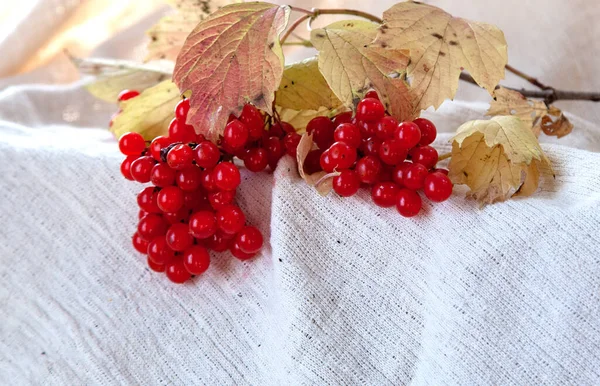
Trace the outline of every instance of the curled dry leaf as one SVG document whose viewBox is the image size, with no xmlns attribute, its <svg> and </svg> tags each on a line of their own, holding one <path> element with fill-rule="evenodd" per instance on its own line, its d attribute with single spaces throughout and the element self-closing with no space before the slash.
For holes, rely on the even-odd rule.
<svg viewBox="0 0 600 386">
<path fill-rule="evenodd" d="M 310 186 L 314 186 L 320 195 L 325 196 L 329 194 L 333 188 L 332 183 L 332 178 L 340 173 L 332 173 L 328 174 L 323 171 L 307 175 L 304 171 L 304 162 L 308 154 L 314 148 L 313 143 L 312 134 L 303 134 L 297 148 L 296 161 L 297 159 L 298 170 L 300 177 L 306 181 Z"/>
<path fill-rule="evenodd" d="M 311 41 L 315 48 L 319 50 L 318 65 L 320 71 L 335 94 L 347 107 L 354 107 L 355 103 L 371 88 L 377 90 L 388 112 L 400 121 L 410 120 L 415 117 L 413 107 L 410 100 L 408 86 L 403 78 L 403 74 L 409 61 L 407 50 L 385 48 L 370 45 L 377 34 L 378 24 L 366 21 L 352 20 L 333 23 L 322 29 L 316 29 L 311 32 Z"/>
<path fill-rule="evenodd" d="M 216 140 L 223 130 L 230 114 L 238 115 L 245 103 L 252 103 L 258 108 L 272 115 L 272 106 L 275 92 L 282 78 L 284 61 L 279 36 L 287 24 L 290 7 L 258 2 L 225 6 L 201 22 L 188 37 L 177 59 L 173 79 L 182 92 L 191 90 L 190 107 L 187 124 L 194 125 L 196 131 Z"/>
<path fill-rule="evenodd" d="M 373 45 L 390 49 L 410 49 L 410 63 L 408 67 L 408 74 L 411 87 L 411 96 L 413 104 L 418 112 L 431 106 L 437 108 L 448 98 L 453 98 L 456 92 L 462 66 L 468 70 L 477 83 L 492 93 L 499 81 L 504 78 L 504 69 L 507 62 L 507 45 L 503 32 L 493 25 L 456 18 L 439 8 L 421 3 L 408 1 L 396 4 L 382 14 L 384 22 Z"/>
<path fill-rule="evenodd" d="M 175 106 L 181 99 L 179 91 L 176 85 L 169 80 L 165 80 L 157 85 L 149 88 L 144 91 L 138 96 L 121 103 L 122 112 L 114 119 L 111 130 L 117 138 L 127 132 L 138 132 L 147 140 L 151 140 L 157 136 L 167 134 L 169 124 L 172 119 Z"/>
<path fill-rule="evenodd" d="M 148 52 L 145 61 L 164 59 L 174 62 L 185 41 L 190 32 L 196 27 L 198 23 L 224 5 L 242 2 L 238 0 L 170 0 L 166 1 L 175 9 L 175 12 L 160 19 L 146 34 L 151 38 L 147 48 Z"/>
<path fill-rule="evenodd" d="M 550 106 L 546 115 L 542 116 L 540 125 L 542 130 L 546 135 L 551 136 L 555 136 L 559 138 L 563 137 L 571 133 L 573 129 L 573 125 L 568 119 L 562 112 L 561 110 L 553 106 Z"/>
<path fill-rule="evenodd" d="M 539 183 L 540 171 L 542 167 L 550 167 L 549 161 L 543 152 L 536 137 L 530 129 L 522 120 L 514 116 L 497 116 L 489 120 L 478 120 L 467 122 L 458 129 L 452 143 L 452 156 L 449 166 L 449 176 L 455 184 L 466 184 L 470 189 L 469 195 L 483 204 L 503 201 L 515 195 L 528 196 L 536 191 Z"/>
</svg>

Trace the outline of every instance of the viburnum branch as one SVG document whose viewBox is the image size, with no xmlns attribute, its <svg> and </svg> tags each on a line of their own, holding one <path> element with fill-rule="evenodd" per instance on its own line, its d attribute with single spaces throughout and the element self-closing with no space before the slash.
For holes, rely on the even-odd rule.
<svg viewBox="0 0 600 386">
<path fill-rule="evenodd" d="M 288 29 L 280 40 L 282 45 L 285 45 L 285 42 L 287 39 L 297 27 L 305 21 L 313 18 L 315 17 L 311 14 L 306 14 L 297 19 Z"/>
<path fill-rule="evenodd" d="M 514 74 L 530 83 L 535 86 L 542 89 L 543 90 L 547 90 L 552 89 L 552 87 L 545 85 L 535 78 L 530 76 L 508 64 L 505 67 L 508 71 Z"/>
</svg>

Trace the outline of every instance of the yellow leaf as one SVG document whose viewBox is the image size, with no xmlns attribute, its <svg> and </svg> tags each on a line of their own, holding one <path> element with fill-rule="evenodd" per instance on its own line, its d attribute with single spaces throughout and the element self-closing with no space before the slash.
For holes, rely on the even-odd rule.
<svg viewBox="0 0 600 386">
<path fill-rule="evenodd" d="M 400 2 L 383 13 L 384 22 L 374 44 L 383 47 L 410 50 L 410 62 L 408 69 L 413 104 L 418 111 L 432 106 L 437 109 L 447 98 L 453 98 L 457 90 L 459 77 L 462 67 L 468 70 L 477 83 L 492 93 L 499 81 L 504 78 L 504 69 L 507 62 L 507 46 L 503 32 L 493 25 L 453 17 L 437 7 L 415 2 Z"/>
<path fill-rule="evenodd" d="M 169 123 L 174 118 L 174 109 L 176 105 L 181 99 L 178 88 L 170 80 L 166 80 L 153 87 L 147 89 L 138 96 L 121 103 L 122 112 L 114 119 L 111 130 L 117 138 L 127 132 L 138 132 L 147 140 L 151 140 L 160 135 L 167 135 Z"/>
<path fill-rule="evenodd" d="M 158 21 L 147 33 L 151 40 L 147 46 L 148 53 L 145 59 L 147 61 L 159 59 L 175 61 L 175 60 L 187 37 L 200 21 L 204 20 L 210 14 L 224 5 L 241 2 L 234 0 L 169 0 L 168 3 L 176 10 L 173 14 L 165 16 Z"/>
<path fill-rule="evenodd" d="M 284 61 L 279 36 L 287 24 L 290 8 L 261 2 L 254 2 L 225 6 L 201 22 L 188 37 L 177 59 L 173 79 L 182 92 L 191 90 L 190 105 L 187 123 L 195 126 L 197 132 L 202 133 L 211 139 L 216 139 L 223 131 L 230 114 L 239 115 L 244 104 L 250 103 L 272 115 L 272 106 L 275 92 L 282 78 Z"/>
<path fill-rule="evenodd" d="M 346 110 L 343 108 L 331 110 L 329 108 L 321 107 L 317 110 L 299 110 L 287 108 L 283 108 L 276 106 L 279 116 L 281 120 L 291 124 L 295 128 L 297 133 L 304 133 L 306 127 L 313 118 L 320 116 L 326 116 L 330 117 Z"/>
<path fill-rule="evenodd" d="M 403 75 L 409 60 L 407 50 L 387 49 L 370 45 L 377 34 L 378 24 L 365 21 L 352 20 L 336 22 L 322 29 L 316 29 L 311 32 L 311 41 L 315 48 L 319 50 L 318 63 L 320 71 L 335 94 L 347 107 L 354 107 L 355 103 L 372 87 L 376 90 L 389 113 L 400 121 L 414 119 L 414 110 L 409 98 L 409 91 L 406 83 L 403 79 Z"/>
<path fill-rule="evenodd" d="M 332 178 L 341 173 L 338 172 L 327 174 L 327 172 L 322 171 L 308 175 L 304 172 L 304 162 L 309 152 L 314 149 L 312 135 L 304 133 L 302 136 L 297 148 L 296 160 L 300 177 L 305 180 L 305 182 L 311 186 L 314 186 L 320 195 L 325 196 L 329 194 L 333 188 L 332 183 Z"/>
<path fill-rule="evenodd" d="M 469 195 L 482 203 L 492 203 L 498 201 L 503 201 L 514 195 L 530 196 L 538 187 L 540 166 L 550 166 L 549 161 L 543 152 L 536 137 L 527 125 L 516 116 L 497 116 L 489 120 L 476 120 L 465 123 L 457 130 L 457 134 L 452 141 L 452 156 L 449 166 L 449 175 L 452 181 L 457 184 L 466 184 L 470 189 Z"/>
</svg>

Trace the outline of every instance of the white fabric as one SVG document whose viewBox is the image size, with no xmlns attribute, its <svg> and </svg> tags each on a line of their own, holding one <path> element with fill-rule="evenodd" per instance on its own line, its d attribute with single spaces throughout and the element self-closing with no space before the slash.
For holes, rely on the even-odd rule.
<svg viewBox="0 0 600 386">
<path fill-rule="evenodd" d="M 286 158 L 274 175 L 245 173 L 238 200 L 251 222 L 259 227 L 269 241 L 262 256 L 250 262 L 239 262 L 227 254 L 214 254 L 211 270 L 191 283 L 179 287 L 147 269 L 145 260 L 131 249 L 130 237 L 136 222 L 135 193 L 141 188 L 119 176 L 120 157 L 111 134 L 103 128 L 115 106 L 95 101 L 76 83 L 65 85 L 26 85 L 27 79 L 44 80 L 44 72 L 5 80 L 0 96 L 0 370 L 1 384 L 267 384 L 570 384 L 600 384 L 600 125 L 586 121 L 598 115 L 598 106 L 587 103 L 587 114 L 569 115 L 576 127 L 571 136 L 543 144 L 556 172 L 556 179 L 546 179 L 535 196 L 480 208 L 465 198 L 463 187 L 445 204 L 425 204 L 424 214 L 415 219 L 404 219 L 393 210 L 374 207 L 365 191 L 350 199 L 319 196 L 300 180 L 290 159 Z M 441 152 L 448 150 L 449 133 L 464 121 L 483 117 L 485 103 L 447 102 L 438 112 L 425 114 L 444 132 L 435 144 Z M 596 83 L 598 78 L 583 71 L 582 77 Z M 595 14 L 592 5 L 577 17 Z M 581 45 L 590 36 L 583 25 Z M 531 71 L 542 78 L 550 73 Z M 531 46 L 541 54 L 545 47 Z M 561 78 L 548 76 L 548 83 Z"/>
</svg>

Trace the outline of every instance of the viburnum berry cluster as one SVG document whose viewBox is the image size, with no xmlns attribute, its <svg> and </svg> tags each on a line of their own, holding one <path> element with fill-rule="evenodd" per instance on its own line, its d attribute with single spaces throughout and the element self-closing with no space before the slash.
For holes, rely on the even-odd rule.
<svg viewBox="0 0 600 386">
<path fill-rule="evenodd" d="M 124 134 L 119 140 L 119 149 L 126 157 L 121 166 L 121 173 L 127 179 L 144 184 L 151 183 L 138 194 L 137 199 L 140 210 L 137 230 L 133 236 L 133 245 L 137 251 L 147 255 L 148 265 L 153 271 L 166 272 L 167 278 L 176 283 L 182 283 L 206 271 L 210 263 L 209 251 L 222 252 L 229 250 L 233 256 L 241 260 L 246 260 L 255 256 L 263 247 L 263 236 L 257 228 L 246 224 L 246 215 L 235 203 L 236 191 L 241 181 L 239 167 L 233 162 L 236 158 L 242 161 L 247 169 L 253 172 L 260 172 L 269 167 L 274 169 L 282 156 L 287 153 L 294 156 L 300 137 L 291 125 L 284 123 L 274 124 L 266 131 L 264 115 L 252 105 L 245 105 L 239 118 L 231 117 L 218 144 L 209 141 L 201 134 L 196 134 L 192 126 L 185 124 L 190 100 L 184 99 L 175 107 L 175 117 L 170 123 L 167 136 L 158 136 L 148 144 L 141 135 L 133 132 Z M 125 91 L 121 94 L 135 97 L 135 92 Z"/>
<path fill-rule="evenodd" d="M 333 178 L 333 190 L 343 198 L 356 194 L 362 184 L 370 187 L 373 202 L 380 207 L 395 207 L 403 217 L 411 217 L 418 214 L 422 206 L 422 200 L 417 191 L 422 190 L 428 199 L 435 202 L 445 201 L 451 195 L 453 187 L 446 169 L 436 168 L 438 153 L 430 144 L 435 140 L 437 133 L 435 125 L 427 119 L 419 118 L 412 122 L 399 122 L 387 114 L 375 91 L 370 91 L 358 104 L 355 116 L 350 112 L 341 113 L 332 120 L 326 117 L 316 117 L 307 124 L 307 133 L 312 135 L 313 140 L 318 148 L 310 151 L 305 159 L 303 167 L 306 174 L 312 174 L 321 171 L 337 174 Z"/>
</svg>

